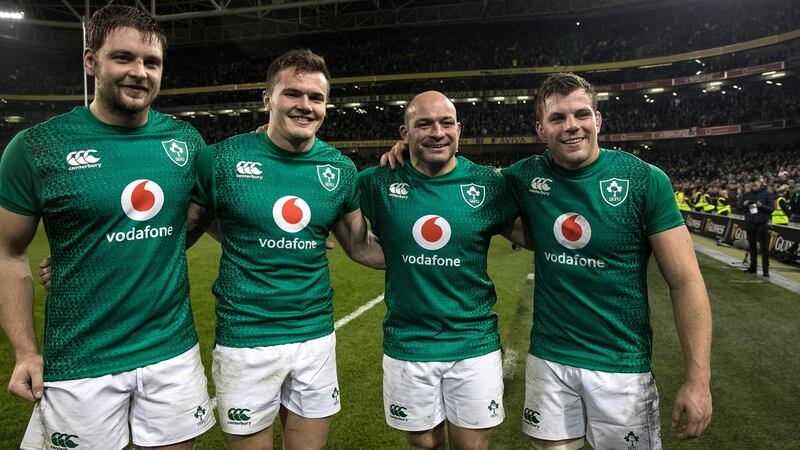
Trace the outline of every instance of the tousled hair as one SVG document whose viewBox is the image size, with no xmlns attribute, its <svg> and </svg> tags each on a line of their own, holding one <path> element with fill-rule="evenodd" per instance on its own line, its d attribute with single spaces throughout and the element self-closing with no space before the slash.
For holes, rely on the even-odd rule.
<svg viewBox="0 0 800 450">
<path fill-rule="evenodd" d="M 566 96 L 578 89 L 583 89 L 587 94 L 591 101 L 593 110 L 597 111 L 597 94 L 593 86 L 585 79 L 571 72 L 564 72 L 555 74 L 546 78 L 539 88 L 537 92 L 536 112 L 537 120 L 542 121 L 545 108 L 545 102 L 548 97 L 555 94 Z"/>
<path fill-rule="evenodd" d="M 265 91 L 269 94 L 278 82 L 278 73 L 284 69 L 289 68 L 293 68 L 297 71 L 312 73 L 322 73 L 330 85 L 331 76 L 323 57 L 314 53 L 308 49 L 296 49 L 288 51 L 271 62 L 267 69 Z"/>
<path fill-rule="evenodd" d="M 94 53 L 100 49 L 108 35 L 113 31 L 125 27 L 132 28 L 142 33 L 143 38 L 157 41 L 161 44 L 163 53 L 167 49 L 167 39 L 160 25 L 151 17 L 142 11 L 134 7 L 119 5 L 107 5 L 96 11 L 89 20 L 86 27 L 87 48 Z"/>
</svg>

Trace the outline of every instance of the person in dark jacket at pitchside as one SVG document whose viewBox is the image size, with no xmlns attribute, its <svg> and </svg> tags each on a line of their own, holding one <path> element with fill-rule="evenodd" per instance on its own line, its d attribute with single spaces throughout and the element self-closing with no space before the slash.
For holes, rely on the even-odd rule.
<svg viewBox="0 0 800 450">
<path fill-rule="evenodd" d="M 753 176 L 749 188 L 742 196 L 742 206 L 744 207 L 745 227 L 749 244 L 750 266 L 745 271 L 751 273 L 756 273 L 757 261 L 757 244 L 761 246 L 762 262 L 762 273 L 763 277 L 769 277 L 768 223 L 774 208 L 774 195 L 768 190 L 764 178 Z"/>
</svg>

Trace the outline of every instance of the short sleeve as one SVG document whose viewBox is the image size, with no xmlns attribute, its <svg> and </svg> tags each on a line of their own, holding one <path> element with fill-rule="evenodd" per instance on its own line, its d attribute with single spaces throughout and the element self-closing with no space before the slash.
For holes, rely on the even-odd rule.
<svg viewBox="0 0 800 450">
<path fill-rule="evenodd" d="M 7 146 L 0 160 L 0 206 L 14 213 L 30 216 L 41 214 L 41 180 L 30 155 L 25 145 L 25 137 L 28 129 L 17 134 Z"/>
<path fill-rule="evenodd" d="M 359 173 L 358 182 L 360 194 L 360 203 L 362 212 L 367 219 L 374 225 L 374 202 L 371 193 L 372 191 L 370 187 L 375 168 L 375 167 L 366 169 Z"/>
<path fill-rule="evenodd" d="M 216 188 L 215 190 L 214 156 L 216 149 L 215 145 L 209 146 L 203 145 L 198 156 L 195 167 L 195 187 L 192 196 L 192 201 L 199 205 L 207 208 L 216 209 Z"/>
<path fill-rule="evenodd" d="M 512 183 L 510 178 L 504 175 L 502 176 L 503 190 L 503 194 L 501 198 L 502 206 L 501 211 L 503 223 L 506 225 L 511 224 L 519 215 L 519 209 L 518 202 L 516 198 Z"/>
<path fill-rule="evenodd" d="M 350 180 L 349 192 L 343 206 L 343 211 L 345 214 L 350 213 L 360 208 L 360 190 L 358 180 L 358 172 L 354 165 L 353 165 L 345 170 L 352 170 L 353 175 L 347 179 Z"/>
<path fill-rule="evenodd" d="M 645 235 L 652 235 L 684 224 L 683 217 L 678 208 L 675 200 L 670 181 L 666 174 L 658 168 L 650 165 L 651 173 L 649 181 L 644 214 Z"/>
</svg>

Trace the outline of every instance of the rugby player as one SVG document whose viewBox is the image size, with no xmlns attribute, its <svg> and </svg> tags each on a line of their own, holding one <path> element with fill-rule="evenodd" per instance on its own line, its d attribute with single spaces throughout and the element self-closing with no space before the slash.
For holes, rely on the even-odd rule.
<svg viewBox="0 0 800 450">
<path fill-rule="evenodd" d="M 111 5 L 99 9 L 87 23 L 87 47 L 83 53 L 84 71 L 95 78 L 95 95 L 92 103 L 21 132 L 10 142 L 0 163 L 0 321 L 13 346 L 16 361 L 8 389 L 10 393 L 38 403 L 30 436 L 40 443 L 23 442 L 23 447 L 40 447 L 45 437 L 56 446 L 116 449 L 127 447 L 132 433 L 135 446 L 170 449 L 192 449 L 194 438 L 215 424 L 190 309 L 185 252 L 187 206 L 195 182 L 194 163 L 204 143 L 195 128 L 149 109 L 160 88 L 166 39 L 156 21 L 135 8 Z M 44 353 L 39 355 L 33 326 L 33 293 L 26 251 L 42 218 L 53 257 L 52 284 L 46 306 Z"/>
</svg>

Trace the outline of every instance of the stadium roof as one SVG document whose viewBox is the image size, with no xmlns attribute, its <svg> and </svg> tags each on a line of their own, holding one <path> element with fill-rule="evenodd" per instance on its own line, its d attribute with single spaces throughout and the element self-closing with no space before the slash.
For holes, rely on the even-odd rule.
<svg viewBox="0 0 800 450">
<path fill-rule="evenodd" d="M 286 0 L 130 0 L 126 1 L 68 0 L 0 0 L 0 11 L 22 11 L 25 17 L 18 22 L 0 21 L 0 41 L 13 41 L 43 45 L 60 45 L 80 39 L 81 19 L 107 3 L 128 4 L 142 9 L 164 25 L 171 43 L 188 45 L 200 43 L 282 36 L 322 32 L 355 30 L 374 28 L 488 21 L 501 21 L 553 17 L 584 17 L 638 9 L 653 9 L 695 2 L 699 0 L 597 0 L 589 2 L 576 0 Z"/>
</svg>

